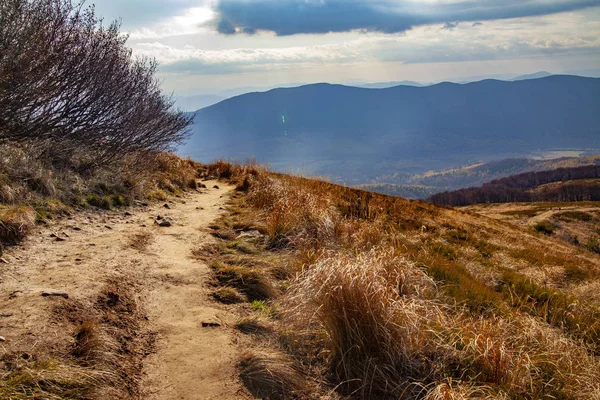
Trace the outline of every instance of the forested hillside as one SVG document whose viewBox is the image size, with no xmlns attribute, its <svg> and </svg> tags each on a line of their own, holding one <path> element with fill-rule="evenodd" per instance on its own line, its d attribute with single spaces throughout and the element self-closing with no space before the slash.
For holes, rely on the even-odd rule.
<svg viewBox="0 0 600 400">
<path fill-rule="evenodd" d="M 549 171 L 535 172 L 526 173 L 491 181 L 478 188 L 470 188 L 436 194 L 430 197 L 429 201 L 438 204 L 456 206 L 463 206 L 480 203 L 534 202 L 550 201 L 555 202 L 590 201 L 600 201 L 600 166 L 593 165 L 573 168 L 561 168 Z M 548 185 L 552 183 L 562 183 L 557 185 Z"/>
</svg>

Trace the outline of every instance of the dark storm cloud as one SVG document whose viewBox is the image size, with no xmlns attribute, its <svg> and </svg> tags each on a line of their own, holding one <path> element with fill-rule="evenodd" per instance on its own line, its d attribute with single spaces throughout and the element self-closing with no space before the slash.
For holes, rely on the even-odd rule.
<svg viewBox="0 0 600 400">
<path fill-rule="evenodd" d="M 243 33 L 250 34 L 260 30 L 273 32 L 281 36 L 299 34 L 313 34 L 359 30 L 392 33 L 404 32 L 414 26 L 451 21 L 479 21 L 545 15 L 568 11 L 573 11 L 600 5 L 599 0 L 471 0 L 436 5 L 404 0 L 372 0 L 368 1 L 348 0 L 221 0 L 215 7 L 218 17 L 216 24 L 217 30 L 223 34 Z"/>
</svg>

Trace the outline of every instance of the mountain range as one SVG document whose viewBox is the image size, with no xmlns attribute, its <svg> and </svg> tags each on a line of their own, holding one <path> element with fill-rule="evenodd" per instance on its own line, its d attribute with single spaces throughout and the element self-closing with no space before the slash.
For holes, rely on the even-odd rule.
<svg viewBox="0 0 600 400">
<path fill-rule="evenodd" d="M 554 75 L 544 78 L 513 81 L 486 80 L 467 84 L 442 83 L 425 87 L 398 86 L 384 89 L 370 89 L 327 84 L 319 84 L 247 94 L 229 99 L 196 112 L 190 140 L 180 149 L 180 153 L 204 161 L 220 158 L 241 160 L 254 157 L 260 162 L 270 164 L 276 169 L 313 174 L 326 174 L 334 180 L 350 183 L 368 183 L 375 177 L 390 170 L 417 173 L 465 164 L 465 160 L 488 160 L 505 158 L 550 148 L 600 148 L 600 79 Z"/>
<path fill-rule="evenodd" d="M 192 112 L 212 105 L 229 98 L 253 92 L 264 92 L 278 88 L 290 88 L 308 85 L 305 83 L 288 83 L 275 86 L 248 86 L 233 88 L 217 91 L 211 90 L 193 89 L 192 94 L 176 96 L 176 106 L 180 109 L 187 112 Z M 461 84 L 475 82 L 488 79 L 493 79 L 511 81 L 542 78 L 555 74 L 545 71 L 541 71 L 525 75 L 505 74 L 501 74 L 478 76 L 474 76 L 455 78 L 447 81 Z M 419 82 L 408 80 L 403 80 L 399 81 L 375 82 L 367 83 L 359 81 L 342 83 L 343 85 L 364 88 L 383 89 L 402 85 L 420 87 L 433 85 L 441 82 Z M 589 77 L 600 77 L 600 70 L 576 70 L 565 73 L 565 75 L 575 75 Z"/>
</svg>

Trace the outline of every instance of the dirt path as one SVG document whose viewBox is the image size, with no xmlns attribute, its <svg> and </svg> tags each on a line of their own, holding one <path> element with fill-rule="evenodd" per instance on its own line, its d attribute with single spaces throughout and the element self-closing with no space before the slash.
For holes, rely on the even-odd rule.
<svg viewBox="0 0 600 400">
<path fill-rule="evenodd" d="M 220 189 L 212 188 L 217 182 L 205 182 L 209 188 L 202 193 L 193 193 L 169 202 L 167 208 L 161 204 L 132 210 L 128 212 L 79 213 L 41 229 L 30 237 L 22 246 L 9 250 L 4 256 L 8 264 L 0 264 L 0 333 L 7 341 L 0 343 L 0 350 L 6 353 L 13 351 L 35 351 L 38 346 L 52 347 L 66 337 L 52 314 L 60 298 L 40 296 L 44 291 L 67 292 L 70 301 L 87 302 L 108 281 L 134 281 L 140 301 L 147 313 L 149 328 L 157 334 L 155 350 L 144 362 L 141 385 L 142 399 L 235 399 L 248 397 L 238 381 L 235 368 L 236 338 L 231 326 L 236 317 L 210 300 L 206 283 L 210 273 L 208 266 L 192 257 L 192 251 L 211 238 L 206 229 L 223 211 L 221 207 L 233 188 L 219 183 Z M 174 222 L 171 227 L 160 227 L 154 222 L 158 215 L 169 218 Z"/>
</svg>

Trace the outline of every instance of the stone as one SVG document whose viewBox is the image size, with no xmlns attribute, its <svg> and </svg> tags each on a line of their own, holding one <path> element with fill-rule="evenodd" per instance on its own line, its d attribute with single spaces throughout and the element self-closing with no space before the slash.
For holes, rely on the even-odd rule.
<svg viewBox="0 0 600 400">
<path fill-rule="evenodd" d="M 5 264 L 9 264 L 9 262 L 5 259 L 4 258 L 0 258 L 0 263 Z"/>
<path fill-rule="evenodd" d="M 169 204 L 165 203 L 163 206 L 164 208 L 169 209 L 170 209 L 170 208 Z"/>
<path fill-rule="evenodd" d="M 1 336 L 0 337 L 0 342 L 5 342 L 6 341 L 5 337 Z"/>
<path fill-rule="evenodd" d="M 64 292 L 50 291 L 46 291 L 42 292 L 42 294 L 43 297 L 62 297 L 66 299 L 70 298 L 68 294 Z"/>
<path fill-rule="evenodd" d="M 215 189 L 219 189 L 221 188 L 217 185 L 214 185 L 213 188 Z"/>
<path fill-rule="evenodd" d="M 216 320 L 208 320 L 202 322 L 202 326 L 203 328 L 214 327 L 219 327 L 222 325 L 220 321 Z"/>
<path fill-rule="evenodd" d="M 161 227 L 171 227 L 173 223 L 172 222 L 170 219 L 166 218 L 162 218 L 159 220 L 155 221 L 155 223 L 159 225 Z"/>
</svg>

